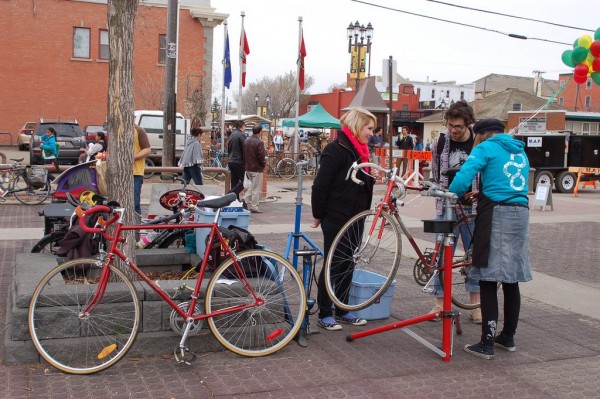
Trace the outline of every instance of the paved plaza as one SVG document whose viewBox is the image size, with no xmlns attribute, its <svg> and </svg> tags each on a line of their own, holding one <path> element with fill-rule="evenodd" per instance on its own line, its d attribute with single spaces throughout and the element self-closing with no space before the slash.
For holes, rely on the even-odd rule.
<svg viewBox="0 0 600 399">
<path fill-rule="evenodd" d="M 192 366 L 176 365 L 171 351 L 158 344 L 155 352 L 143 357 L 127 356 L 115 366 L 99 374 L 88 376 L 67 375 L 43 363 L 5 365 L 4 344 L 0 356 L 0 398 L 351 398 L 598 398 L 600 394 L 600 276 L 598 272 L 600 225 L 600 190 L 587 187 L 577 196 L 553 193 L 554 210 L 531 209 L 531 258 L 535 281 L 520 286 L 523 298 L 520 324 L 515 338 L 518 351 L 512 353 L 496 350 L 496 360 L 488 361 L 468 355 L 462 348 L 479 340 L 480 327 L 469 322 L 467 312 L 463 317 L 463 334 L 454 338 L 454 352 L 450 362 L 443 362 L 439 356 L 399 329 L 348 342 L 345 335 L 365 328 L 344 325 L 343 331 L 331 332 L 316 328 L 316 315 L 311 317 L 313 334 L 306 349 L 293 342 L 278 353 L 262 358 L 244 358 L 227 351 L 200 353 Z M 0 327 L 7 332 L 7 298 L 12 281 L 16 255 L 30 250 L 43 233 L 43 220 L 37 213 L 43 207 L 6 203 L 0 206 Z M 267 199 L 259 206 L 264 213 L 250 215 L 250 228 L 260 243 L 283 254 L 288 235 L 293 230 L 297 181 L 269 182 Z M 413 253 L 405 241 L 401 265 L 396 281 L 389 319 L 369 322 L 366 328 L 390 323 L 425 313 L 433 306 L 433 297 L 422 293 L 412 277 Z M 433 216 L 433 199 L 410 195 L 401 213 L 420 245 L 425 245 L 433 236 L 422 232 L 421 220 Z M 310 194 L 311 181 L 308 177 L 303 191 L 302 230 L 319 245 L 323 242 L 320 230 L 311 229 Z M 409 328 L 436 346 L 441 346 L 441 323 L 424 322 Z M 144 184 L 143 209 L 148 211 L 153 180 Z M 384 187 L 378 186 L 374 200 L 381 197 Z M 210 186 L 215 191 L 223 190 L 221 186 Z M 316 286 L 310 296 L 316 299 Z"/>
</svg>

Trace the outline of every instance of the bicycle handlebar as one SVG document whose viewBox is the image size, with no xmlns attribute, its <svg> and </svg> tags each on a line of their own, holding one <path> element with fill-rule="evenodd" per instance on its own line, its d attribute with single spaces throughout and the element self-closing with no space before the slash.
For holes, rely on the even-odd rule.
<svg viewBox="0 0 600 399">
<path fill-rule="evenodd" d="M 421 193 L 422 196 L 429 196 L 442 198 L 451 200 L 453 202 L 457 202 L 457 195 L 443 188 L 440 184 L 429 181 L 422 182 L 423 189 Z"/>
<path fill-rule="evenodd" d="M 105 228 L 113 223 L 118 220 L 121 216 L 123 212 L 123 208 L 116 208 L 114 209 L 108 206 L 104 205 L 96 205 L 84 211 L 79 219 L 79 224 L 83 231 L 87 233 L 98 234 L 102 234 Z M 107 221 L 104 228 L 89 227 L 86 223 L 86 220 L 89 215 L 100 212 L 104 212 L 109 213 L 114 212 L 113 217 Z"/>
<path fill-rule="evenodd" d="M 366 167 L 374 169 L 384 173 L 385 177 L 403 185 L 405 184 L 401 177 L 397 176 L 394 172 L 395 169 L 386 169 L 377 164 L 368 162 L 359 164 L 356 162 L 354 162 L 349 170 L 347 174 L 346 179 L 351 178 L 353 182 L 360 185 L 364 185 L 364 182 L 356 177 L 357 172 L 360 170 L 362 171 Z"/>
</svg>

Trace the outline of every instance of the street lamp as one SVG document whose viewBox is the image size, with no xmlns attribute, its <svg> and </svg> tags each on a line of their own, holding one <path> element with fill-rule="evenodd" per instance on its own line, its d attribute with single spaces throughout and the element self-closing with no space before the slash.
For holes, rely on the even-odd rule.
<svg viewBox="0 0 600 399">
<path fill-rule="evenodd" d="M 365 26 L 356 21 L 353 25 L 352 21 L 347 28 L 348 46 L 348 52 L 352 54 L 352 46 L 355 52 L 351 59 L 350 73 L 356 73 L 355 93 L 359 91 L 360 75 L 365 72 L 365 67 L 364 62 L 361 64 L 362 59 L 361 54 L 363 53 L 362 48 L 365 47 L 365 54 L 368 53 L 369 57 L 368 72 L 367 76 L 370 77 L 370 54 L 371 40 L 373 36 L 373 31 L 374 29 L 370 22 Z M 354 43 L 351 41 L 354 37 Z"/>
<path fill-rule="evenodd" d="M 271 99 L 269 94 L 267 94 L 266 99 L 266 108 L 265 117 L 268 117 L 269 108 L 270 104 L 270 101 Z"/>
<path fill-rule="evenodd" d="M 256 106 L 256 112 L 258 116 L 259 113 L 258 103 L 259 99 L 259 95 L 257 92 L 254 97 Z"/>
</svg>

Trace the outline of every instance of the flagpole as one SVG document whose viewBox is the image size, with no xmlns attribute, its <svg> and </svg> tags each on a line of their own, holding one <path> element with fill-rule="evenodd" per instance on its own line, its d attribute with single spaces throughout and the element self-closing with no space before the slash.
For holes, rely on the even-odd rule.
<svg viewBox="0 0 600 399">
<path fill-rule="evenodd" d="M 241 114 L 242 92 L 242 76 L 243 72 L 242 61 L 241 56 L 238 57 L 240 61 L 239 88 L 238 105 L 237 103 L 238 109 L 238 120 L 241 120 Z M 245 34 L 244 23 L 245 13 L 243 10 L 241 13 L 242 22 L 241 25 L 241 32 L 240 51 L 242 51 L 245 44 Z"/>
<path fill-rule="evenodd" d="M 294 143 L 294 159 L 299 152 L 299 121 L 300 93 L 299 78 L 301 61 L 297 59 L 296 89 L 296 99 L 295 120 Z M 298 17 L 299 22 L 298 45 L 298 54 L 300 57 L 300 52 L 302 37 L 302 16 Z"/>
<path fill-rule="evenodd" d="M 224 58 L 222 63 L 223 67 L 223 81 L 222 90 L 221 113 L 221 152 L 224 153 L 225 147 L 225 111 L 226 107 L 225 100 L 225 71 L 227 66 L 225 60 L 225 53 Z M 224 29 L 224 52 L 227 45 L 228 31 L 228 27 L 227 20 L 223 21 Z"/>
</svg>

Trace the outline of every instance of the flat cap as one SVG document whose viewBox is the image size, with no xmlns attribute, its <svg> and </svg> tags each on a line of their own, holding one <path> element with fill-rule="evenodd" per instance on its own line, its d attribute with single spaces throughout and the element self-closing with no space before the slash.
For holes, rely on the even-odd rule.
<svg viewBox="0 0 600 399">
<path fill-rule="evenodd" d="M 486 119 L 482 119 L 476 122 L 473 127 L 474 134 L 484 134 L 490 132 L 496 133 L 503 132 L 505 128 L 502 122 L 497 119 L 490 118 Z"/>
</svg>

